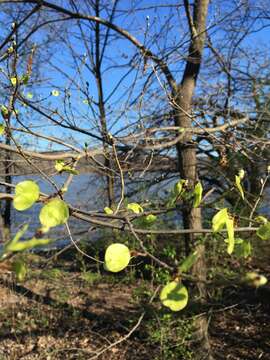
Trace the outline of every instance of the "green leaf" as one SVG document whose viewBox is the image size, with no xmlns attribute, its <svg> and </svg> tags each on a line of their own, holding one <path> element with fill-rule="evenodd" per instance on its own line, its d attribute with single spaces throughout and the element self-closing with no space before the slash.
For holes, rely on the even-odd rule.
<svg viewBox="0 0 270 360">
<path fill-rule="evenodd" d="M 145 223 L 149 225 L 154 223 L 155 221 L 156 223 L 157 217 L 157 216 L 153 214 L 148 214 L 150 215 L 145 216 L 143 220 L 144 220 Z"/>
<path fill-rule="evenodd" d="M 21 81 L 24 85 L 28 85 L 27 84 L 30 78 L 28 74 L 24 74 L 23 76 L 22 74 Z"/>
<path fill-rule="evenodd" d="M 228 235 L 228 245 L 227 250 L 228 254 L 232 254 L 232 253 L 234 249 L 235 242 L 234 235 L 234 221 L 228 217 L 227 221 L 226 219 L 226 224 Z"/>
<path fill-rule="evenodd" d="M 179 271 L 182 273 L 184 273 L 188 272 L 193 265 L 194 265 L 198 258 L 198 252 L 196 251 L 186 257 L 184 261 L 183 261 L 179 267 Z"/>
<path fill-rule="evenodd" d="M 114 213 L 112 209 L 108 207 L 106 207 L 105 206 L 104 211 L 107 215 L 112 215 Z"/>
<path fill-rule="evenodd" d="M 68 219 L 69 217 L 69 210 L 67 205 L 63 200 L 57 199 L 51 199 L 41 210 L 39 216 L 40 221 L 43 226 L 44 230 L 44 233 L 45 232 L 52 227 L 53 227 L 64 224 Z"/>
<path fill-rule="evenodd" d="M 39 239 L 38 239 L 34 237 L 35 238 L 33 238 L 29 240 L 16 242 L 17 243 L 12 243 L 8 244 L 5 248 L 5 252 L 18 252 L 23 251 L 37 247 L 47 245 L 53 242 L 53 240 L 45 238 Z"/>
<path fill-rule="evenodd" d="M 240 176 L 236 175 L 235 178 L 235 183 L 238 190 L 243 200 L 244 200 L 245 196 L 244 197 L 244 192 L 241 184 L 241 180 Z"/>
<path fill-rule="evenodd" d="M 6 250 L 6 249 L 15 244 L 16 244 L 25 233 L 27 230 L 29 226 L 28 224 L 25 224 L 16 234 L 14 237 L 14 238 L 4 245 L 4 253 L 9 251 Z"/>
<path fill-rule="evenodd" d="M 131 203 L 127 205 L 127 209 L 132 211 L 133 213 L 138 214 L 143 212 L 143 208 L 137 203 Z"/>
<path fill-rule="evenodd" d="M 60 94 L 60 92 L 59 91 L 54 89 L 54 90 L 51 91 L 51 95 L 56 96 L 54 97 L 58 97 Z"/>
<path fill-rule="evenodd" d="M 15 77 L 11 77 L 10 80 L 12 85 L 15 87 L 17 83 L 17 78 Z"/>
<path fill-rule="evenodd" d="M 109 246 L 106 250 L 105 255 L 105 269 L 111 272 L 119 272 L 128 266 L 131 257 L 129 249 L 126 245 L 119 243 L 114 243 Z"/>
<path fill-rule="evenodd" d="M 244 281 L 248 283 L 248 285 L 252 286 L 256 288 L 257 288 L 266 284 L 268 281 L 266 277 L 257 273 L 258 272 L 248 272 L 245 277 L 244 280 Z"/>
<path fill-rule="evenodd" d="M 195 187 L 194 190 L 193 195 L 194 193 L 194 200 L 193 207 L 196 208 L 200 205 L 202 198 L 203 189 L 201 184 L 202 183 L 198 182 Z"/>
<path fill-rule="evenodd" d="M 257 216 L 254 220 L 262 224 L 266 224 L 268 221 L 264 216 L 258 215 L 260 216 Z"/>
<path fill-rule="evenodd" d="M 270 238 L 270 222 L 268 222 L 260 226 L 256 233 L 262 240 L 269 240 Z"/>
<path fill-rule="evenodd" d="M 2 122 L 0 125 L 0 135 L 3 135 L 5 130 L 5 126 Z"/>
<path fill-rule="evenodd" d="M 179 311 L 185 308 L 188 302 L 188 292 L 185 286 L 184 286 L 180 283 L 176 281 L 171 281 L 173 282 L 168 283 L 162 290 L 160 294 L 160 299 L 163 305 L 169 308 L 173 311 Z"/>
<path fill-rule="evenodd" d="M 9 114 L 8 108 L 6 106 L 2 105 L 1 106 L 1 113 L 3 118 L 6 119 L 8 118 Z"/>
<path fill-rule="evenodd" d="M 16 276 L 17 281 L 19 282 L 23 282 L 26 276 L 27 272 L 27 267 L 25 263 L 21 260 L 17 260 L 12 264 L 12 268 Z"/>
<path fill-rule="evenodd" d="M 30 180 L 26 180 L 21 182 L 16 185 L 15 190 L 15 194 L 14 198 L 13 203 L 14 208 L 19 211 L 23 211 L 31 207 L 39 198 L 39 187 L 34 181 Z"/>
<path fill-rule="evenodd" d="M 70 173 L 74 175 L 78 175 L 79 173 L 78 171 L 74 169 L 70 166 L 69 165 L 65 165 L 65 164 L 63 160 L 56 160 L 55 167 L 55 168 L 59 173 L 66 172 Z"/>
<path fill-rule="evenodd" d="M 29 92 L 28 91 L 27 96 L 28 99 L 32 99 L 33 98 L 33 94 Z"/>
<path fill-rule="evenodd" d="M 182 179 L 178 181 L 174 186 L 174 195 L 177 197 L 179 197 L 181 194 L 183 190 L 183 186 L 186 185 L 187 181 L 187 180 Z"/>
<path fill-rule="evenodd" d="M 214 232 L 217 232 L 224 228 L 225 225 L 228 218 L 228 213 L 227 208 L 223 208 L 225 209 L 222 209 L 216 213 L 212 219 L 212 227 Z"/>
<path fill-rule="evenodd" d="M 238 258 L 242 258 L 242 257 L 246 259 L 246 258 L 250 256 L 252 251 L 251 243 L 248 241 L 247 241 L 240 239 L 236 238 L 238 239 L 235 239 L 235 248 L 234 252 L 235 254 Z M 239 243 L 239 240 L 241 240 L 241 243 Z"/>
</svg>

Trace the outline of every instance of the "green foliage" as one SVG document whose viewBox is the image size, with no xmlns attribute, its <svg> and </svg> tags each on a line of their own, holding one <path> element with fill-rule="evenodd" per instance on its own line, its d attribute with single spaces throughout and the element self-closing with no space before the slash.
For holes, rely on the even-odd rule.
<svg viewBox="0 0 270 360">
<path fill-rule="evenodd" d="M 128 266 L 131 257 L 129 249 L 126 245 L 119 243 L 114 243 L 109 246 L 106 250 L 105 255 L 105 269 L 111 272 L 119 272 L 121 271 Z"/>
<path fill-rule="evenodd" d="M 270 238 L 270 222 L 266 222 L 266 223 L 260 226 L 256 233 L 262 240 L 269 240 Z"/>
<path fill-rule="evenodd" d="M 55 97 L 58 97 L 60 94 L 61 93 L 57 90 L 55 89 L 51 91 L 51 95 Z"/>
<path fill-rule="evenodd" d="M 18 252 L 23 251 L 37 247 L 47 245 L 53 242 L 51 241 L 53 240 L 45 238 L 39 239 L 38 239 L 34 237 L 32 239 L 23 241 L 16 242 L 12 242 L 6 245 L 5 248 L 5 252 Z"/>
<path fill-rule="evenodd" d="M 240 176 L 236 175 L 235 178 L 235 183 L 238 190 L 243 200 L 244 200 L 245 196 L 244 197 L 244 192 L 241 184 L 241 180 Z"/>
<path fill-rule="evenodd" d="M 188 292 L 185 286 L 183 285 L 179 282 L 175 280 L 169 283 L 164 287 L 163 288 L 160 294 L 160 299 L 163 305 L 169 308 L 173 311 L 179 311 L 185 308 L 188 302 Z"/>
<path fill-rule="evenodd" d="M 74 175 L 78 175 L 80 173 L 77 170 L 73 169 L 70 165 L 66 165 L 64 161 L 62 160 L 57 160 L 55 164 L 55 168 L 59 173 L 66 172 L 70 173 Z"/>
<path fill-rule="evenodd" d="M 16 185 L 15 190 L 15 194 L 14 198 L 13 203 L 14 208 L 19 211 L 23 211 L 29 209 L 39 198 L 39 187 L 34 181 L 30 180 L 26 180 L 21 182 Z"/>
<path fill-rule="evenodd" d="M 104 211 L 107 215 L 112 215 L 113 214 L 113 210 L 111 208 L 107 207 L 106 208 L 105 206 Z"/>
<path fill-rule="evenodd" d="M 185 192 L 185 185 L 187 184 L 187 180 L 181 179 L 175 184 L 173 190 L 171 191 L 167 205 L 167 207 L 174 207 L 176 202 Z"/>
<path fill-rule="evenodd" d="M 226 208 L 220 210 L 217 214 L 215 214 L 212 220 L 212 227 L 214 232 L 217 232 L 221 230 L 226 226 L 227 230 L 228 239 L 227 244 L 228 242 L 227 250 L 228 254 L 232 254 L 234 247 L 235 242 L 234 235 L 234 223 L 233 219 L 231 219 Z"/>
<path fill-rule="evenodd" d="M 198 182 L 195 187 L 193 192 L 194 198 L 193 207 L 196 208 L 200 205 L 202 198 L 203 188 L 200 182 Z"/>
<path fill-rule="evenodd" d="M 143 208 L 137 203 L 129 203 L 126 208 L 136 214 L 139 214 L 143 212 Z"/>
<path fill-rule="evenodd" d="M 238 258 L 242 258 L 246 259 L 247 258 L 251 255 L 252 251 L 251 243 L 248 241 L 242 239 L 236 238 L 235 241 L 235 248 L 234 253 Z"/>
<path fill-rule="evenodd" d="M 27 274 L 27 267 L 24 261 L 20 259 L 18 259 L 12 264 L 12 268 L 16 276 L 16 278 L 18 282 L 22 282 L 24 281 Z"/>
<path fill-rule="evenodd" d="M 214 232 L 217 232 L 223 229 L 225 225 L 228 218 L 228 213 L 227 208 L 224 208 L 217 212 L 212 219 L 212 227 Z"/>
<path fill-rule="evenodd" d="M 2 123 L 0 123 L 0 136 L 4 134 L 5 130 L 5 125 Z"/>
<path fill-rule="evenodd" d="M 185 259 L 181 264 L 179 267 L 180 274 L 181 273 L 185 273 L 189 271 L 191 267 L 195 264 L 198 258 L 198 254 L 197 251 L 195 251 L 188 256 Z"/>
<path fill-rule="evenodd" d="M 64 224 L 68 219 L 69 217 L 69 210 L 67 205 L 63 200 L 54 198 L 56 199 L 54 199 L 50 200 L 41 210 L 39 216 L 40 221 L 43 227 L 43 231 L 46 232 L 52 227 L 53 227 Z"/>
<path fill-rule="evenodd" d="M 250 286 L 257 288 L 266 284 L 268 280 L 267 279 L 265 276 L 261 275 L 256 272 L 248 272 L 245 277 L 244 279 L 244 283 L 245 282 Z"/>
</svg>

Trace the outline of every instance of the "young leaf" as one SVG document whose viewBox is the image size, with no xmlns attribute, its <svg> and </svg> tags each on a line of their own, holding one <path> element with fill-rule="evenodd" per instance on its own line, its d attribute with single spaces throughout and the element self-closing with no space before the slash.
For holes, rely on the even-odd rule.
<svg viewBox="0 0 270 360">
<path fill-rule="evenodd" d="M 106 208 L 105 206 L 104 211 L 107 215 L 112 215 L 113 214 L 113 210 L 111 208 L 107 207 Z"/>
<path fill-rule="evenodd" d="M 58 90 L 53 90 L 51 91 L 51 95 L 52 95 L 56 97 L 58 97 L 60 93 L 59 92 Z"/>
<path fill-rule="evenodd" d="M 162 289 L 162 290 L 160 294 L 160 299 L 163 305 L 169 308 L 173 311 L 179 311 L 185 308 L 188 302 L 188 292 L 185 286 L 184 286 L 180 283 L 177 281 L 173 281 L 169 283 Z"/>
<path fill-rule="evenodd" d="M 193 207 L 196 208 L 200 205 L 202 198 L 203 189 L 201 184 L 202 183 L 198 182 L 195 187 L 194 190 L 193 195 L 194 193 L 194 200 Z"/>
<path fill-rule="evenodd" d="M 16 276 L 17 281 L 19 282 L 23 282 L 26 276 L 27 272 L 27 267 L 25 263 L 21 260 L 17 260 L 12 264 L 12 268 Z"/>
<path fill-rule="evenodd" d="M 1 123 L 0 126 L 0 136 L 4 134 L 5 129 L 5 125 Z"/>
<path fill-rule="evenodd" d="M 65 165 L 65 164 L 63 160 L 56 160 L 55 167 L 55 168 L 59 173 L 66 172 L 70 173 L 74 175 L 78 175 L 79 173 L 78 171 L 74 169 L 70 166 L 69 165 Z"/>
<path fill-rule="evenodd" d="M 252 251 L 251 243 L 248 241 L 242 240 L 241 238 L 242 242 L 240 243 L 239 244 L 239 239 L 235 239 L 235 248 L 234 252 L 235 254 L 238 258 L 242 258 L 242 257 L 246 259 L 246 258 L 250 256 Z"/>
<path fill-rule="evenodd" d="M 177 197 L 179 197 L 181 194 L 183 190 L 183 186 L 187 183 L 187 180 L 182 179 L 178 181 L 174 186 L 174 195 Z"/>
<path fill-rule="evenodd" d="M 5 252 L 18 252 L 23 251 L 37 247 L 47 245 L 53 242 L 53 240 L 45 238 L 39 239 L 38 239 L 34 237 L 35 238 L 33 238 L 29 240 L 16 242 L 17 243 L 9 243 L 5 248 Z"/>
<path fill-rule="evenodd" d="M 234 235 L 234 221 L 228 217 L 226 221 L 226 225 L 228 234 L 228 245 L 227 250 L 228 254 L 232 254 L 232 253 L 234 249 L 235 242 Z"/>
<path fill-rule="evenodd" d="M 188 272 L 193 265 L 194 265 L 198 258 L 198 253 L 199 252 L 195 251 L 185 258 L 185 259 L 181 264 L 179 267 L 179 271 L 182 273 L 184 273 Z"/>
<path fill-rule="evenodd" d="M 21 182 L 16 185 L 15 190 L 15 194 L 14 198 L 13 203 L 14 208 L 19 211 L 23 211 L 31 207 L 39 198 L 39 187 L 34 181 L 30 180 L 26 180 Z"/>
<path fill-rule="evenodd" d="M 157 219 L 157 216 L 153 214 L 148 214 L 150 215 L 145 216 L 143 220 L 144 220 L 145 223 L 149 225 L 154 223 Z"/>
<path fill-rule="evenodd" d="M 256 233 L 262 240 L 270 240 L 270 222 L 266 222 L 266 223 L 260 226 Z"/>
<path fill-rule="evenodd" d="M 268 281 L 266 277 L 257 273 L 258 272 L 248 272 L 245 277 L 244 280 L 246 282 L 251 286 L 257 288 L 266 284 Z"/>
<path fill-rule="evenodd" d="M 40 221 L 44 228 L 45 232 L 52 227 L 53 227 L 64 224 L 68 219 L 69 217 L 69 210 L 67 205 L 63 200 L 57 199 L 53 199 L 48 202 L 41 210 L 39 216 Z"/>
<path fill-rule="evenodd" d="M 138 214 L 143 212 L 143 209 L 139 204 L 135 203 L 131 203 L 127 205 L 127 209 L 132 211 L 133 213 Z"/>
<path fill-rule="evenodd" d="M 244 192 L 241 184 L 241 180 L 240 176 L 236 175 L 235 178 L 235 183 L 238 190 L 243 200 L 244 200 L 245 196 L 244 197 Z"/>
<path fill-rule="evenodd" d="M 17 78 L 15 77 L 11 77 L 10 80 L 12 85 L 15 87 L 17 83 Z"/>
<path fill-rule="evenodd" d="M 105 266 L 106 270 L 113 272 L 119 272 L 128 266 L 131 257 L 129 249 L 126 245 L 119 243 L 114 243 L 109 246 L 106 250 L 105 255 Z"/>
<path fill-rule="evenodd" d="M 227 208 L 223 208 L 225 209 L 222 209 L 216 213 L 212 219 L 212 227 L 214 232 L 217 232 L 224 228 L 225 225 L 228 218 L 228 215 Z"/>
</svg>

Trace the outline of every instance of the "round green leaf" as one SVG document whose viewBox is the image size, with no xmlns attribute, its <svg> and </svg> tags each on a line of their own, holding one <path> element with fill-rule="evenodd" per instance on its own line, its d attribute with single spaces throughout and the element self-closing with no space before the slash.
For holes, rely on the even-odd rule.
<svg viewBox="0 0 270 360">
<path fill-rule="evenodd" d="M 131 257 L 129 249 L 126 245 L 118 243 L 114 243 L 109 246 L 106 250 L 105 255 L 105 266 L 106 270 L 113 272 L 119 272 L 125 268 L 129 263 Z"/>
<path fill-rule="evenodd" d="M 68 207 L 66 203 L 60 199 L 54 199 L 50 201 L 41 209 L 39 216 L 40 221 L 44 228 L 47 229 L 60 225 L 64 224 L 68 219 L 69 215 L 69 211 Z"/>
<path fill-rule="evenodd" d="M 35 182 L 30 180 L 26 180 L 21 182 L 16 185 L 15 190 L 15 196 L 13 201 L 13 205 L 16 210 L 22 211 L 27 209 L 31 207 L 39 198 L 39 187 Z"/>
<path fill-rule="evenodd" d="M 162 289 L 162 290 L 160 294 L 160 299 L 163 305 L 169 308 L 173 311 L 179 311 L 186 307 L 186 306 L 188 302 L 188 292 L 185 286 L 180 283 L 177 281 L 173 281 L 169 283 Z"/>
</svg>

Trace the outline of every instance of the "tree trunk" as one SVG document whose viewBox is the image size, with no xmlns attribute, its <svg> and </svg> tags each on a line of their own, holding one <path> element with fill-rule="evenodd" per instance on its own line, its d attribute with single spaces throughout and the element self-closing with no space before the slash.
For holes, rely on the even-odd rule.
<svg viewBox="0 0 270 360">
<path fill-rule="evenodd" d="M 185 8 L 190 30 L 191 38 L 188 56 L 182 80 L 178 87 L 178 92 L 175 99 L 175 125 L 184 128 L 188 128 L 192 127 L 192 100 L 200 68 L 205 38 L 206 23 L 209 0 L 195 0 L 193 11 L 193 15 L 191 15 L 188 0 L 184 0 Z M 197 170 L 196 144 L 193 140 L 191 135 L 186 135 L 183 142 L 177 144 L 177 149 L 179 165 L 179 169 L 181 178 L 188 180 L 188 189 L 193 190 L 194 186 L 198 179 Z M 208 321 L 206 316 L 201 316 L 196 319 L 194 324 L 195 328 L 193 341 L 194 347 L 194 359 L 200 360 L 205 359 L 212 359 L 208 335 Z M 199 259 L 197 263 L 193 268 L 193 275 L 202 280 L 206 280 L 206 272 L 205 249 L 204 244 L 197 244 L 196 234 L 187 234 L 185 237 L 185 246 L 187 254 L 192 250 L 196 249 L 199 254 Z M 193 208 L 189 203 L 185 203 L 183 213 L 184 228 L 197 229 L 202 228 L 201 208 Z M 202 304 L 206 301 L 206 289 L 204 283 L 202 282 L 197 284 L 196 294 Z"/>
</svg>

